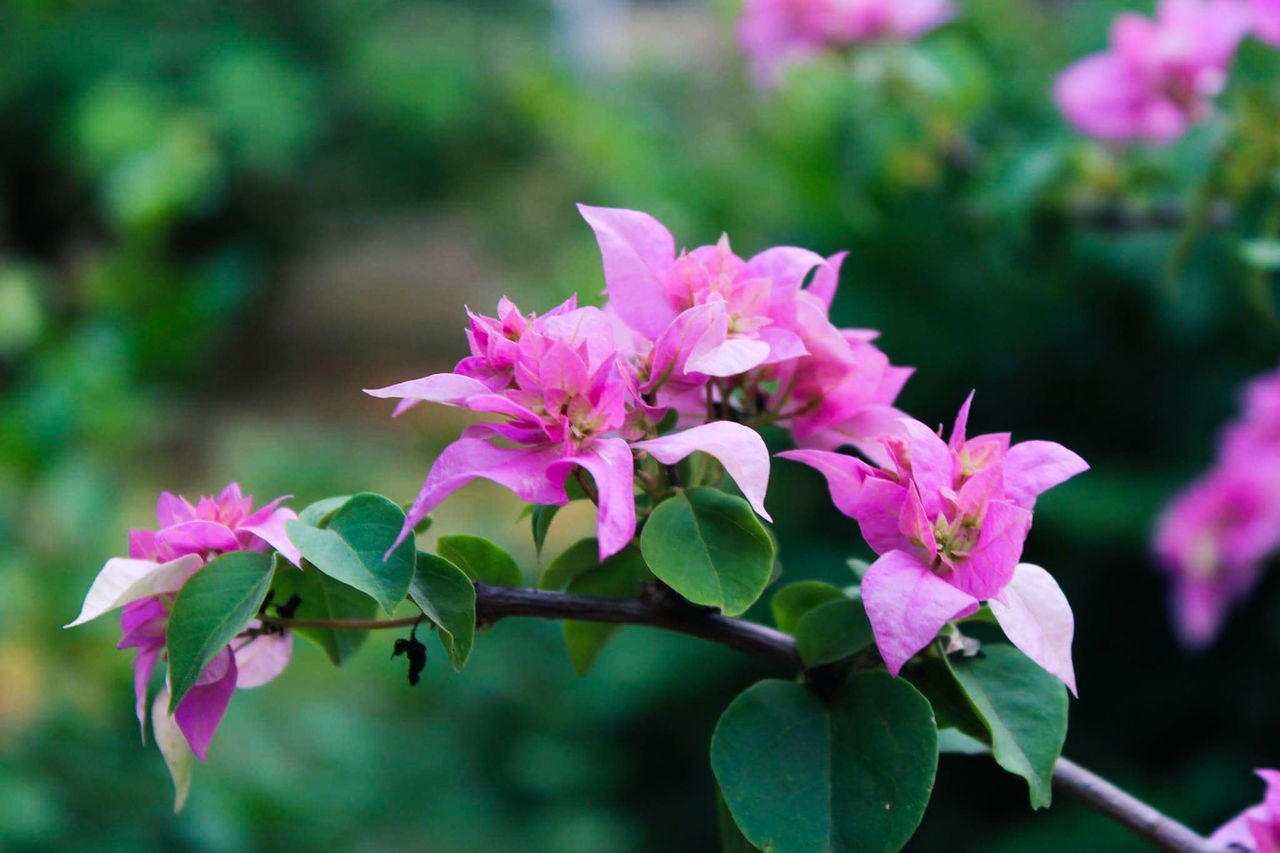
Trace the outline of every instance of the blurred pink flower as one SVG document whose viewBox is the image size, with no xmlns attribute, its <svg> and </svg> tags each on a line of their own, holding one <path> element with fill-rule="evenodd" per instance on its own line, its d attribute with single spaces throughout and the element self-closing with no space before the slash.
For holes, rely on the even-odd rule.
<svg viewBox="0 0 1280 853">
<path fill-rule="evenodd" d="M 1163 144 L 1179 138 L 1190 125 L 1212 112 L 1212 100 L 1225 86 L 1228 68 L 1239 43 L 1249 31 L 1252 18 L 1245 0 L 1160 0 L 1154 20 L 1134 13 L 1122 13 L 1112 24 L 1109 49 L 1076 62 L 1060 75 L 1054 87 L 1055 100 L 1065 117 L 1082 132 L 1109 141 L 1142 140 Z"/>
<path fill-rule="evenodd" d="M 297 516 L 279 505 L 285 498 L 278 498 L 254 511 L 252 496 L 243 496 L 238 485 L 232 482 L 216 498 L 202 497 L 195 505 L 166 491 L 157 499 L 158 530 L 130 530 L 128 558 L 110 559 L 92 583 L 78 618 L 66 627 L 82 624 L 116 608 L 123 608 L 121 617 L 122 637 L 117 648 L 136 648 L 135 669 L 136 712 L 145 737 L 147 690 L 153 671 L 165 649 L 167 622 L 172 605 L 183 585 L 210 560 L 222 553 L 243 550 L 263 552 L 275 549 L 296 565 L 302 558 L 284 532 L 285 522 Z M 202 761 L 236 687 L 248 688 L 268 682 L 283 670 L 291 656 L 292 638 L 289 633 L 262 633 L 233 649 L 230 645 L 213 659 L 174 711 L 173 718 L 192 751 Z"/>
<path fill-rule="evenodd" d="M 1280 0 L 1251 0 L 1251 5 L 1253 16 L 1253 33 L 1261 40 L 1272 46 L 1280 46 Z"/>
<path fill-rule="evenodd" d="M 1061 678 L 1074 693 L 1075 683 L 1070 653 L 1074 625 L 1069 605 L 1051 576 L 1040 567 L 1018 562 L 1030 525 L 1036 496 L 1089 467 L 1079 456 L 1054 442 L 1034 441 L 1010 446 L 1008 433 L 965 438 L 971 395 L 960 411 L 949 444 L 922 423 L 908 418 L 901 421 L 901 434 L 882 438 L 890 464 L 879 469 L 853 457 L 819 450 L 797 450 L 778 454 L 813 466 L 826 476 L 836 507 L 858 521 L 863 537 L 879 557 L 862 579 L 862 597 L 882 656 L 892 675 L 934 638 L 947 622 L 972 614 L 986 600 L 1011 641 L 1048 671 Z"/>
<path fill-rule="evenodd" d="M 1216 637 L 1230 608 L 1249 595 L 1261 574 L 1264 561 L 1280 547 L 1280 370 L 1254 380 L 1245 387 L 1241 417 L 1225 429 L 1220 440 L 1217 459 L 1212 469 L 1173 500 L 1158 520 L 1153 547 L 1162 567 L 1171 576 L 1173 613 L 1180 637 L 1190 647 L 1204 647 Z"/>
<path fill-rule="evenodd" d="M 1210 842 L 1221 846 L 1238 845 L 1254 853 L 1280 853 L 1280 771 L 1259 768 L 1255 773 L 1266 782 L 1267 788 L 1262 802 L 1247 809 L 1215 832 L 1210 838 Z"/>
<path fill-rule="evenodd" d="M 949 0 L 747 0 L 738 25 L 739 43 L 749 58 L 757 84 L 768 85 L 775 81 L 780 69 L 788 63 L 802 60 L 825 47 L 841 47 L 882 38 L 915 39 L 950 19 L 953 13 Z"/>
<path fill-rule="evenodd" d="M 632 440 L 642 437 L 637 422 L 655 423 L 663 411 L 643 401 L 636 376 L 616 346 L 611 319 L 597 307 L 575 308 L 572 300 L 546 315 L 524 317 L 504 299 L 505 318 L 472 317 L 471 345 L 474 356 L 459 363 L 456 373 L 438 374 L 366 392 L 375 397 L 401 398 L 397 411 L 403 411 L 406 402 L 430 401 L 499 416 L 504 420 L 471 425 L 438 456 L 407 516 L 401 539 L 442 500 L 478 477 L 498 482 L 529 503 L 559 505 L 569 502 L 564 483 L 575 468 L 583 468 L 594 480 L 598 510 L 598 535 L 601 560 L 623 548 L 633 538 L 636 526 Z M 634 445 L 669 463 L 700 449 L 721 460 L 761 515 L 768 474 L 768 452 L 759 436 L 746 426 L 720 421 Z M 491 346 L 492 330 L 505 325 L 500 346 Z"/>
</svg>

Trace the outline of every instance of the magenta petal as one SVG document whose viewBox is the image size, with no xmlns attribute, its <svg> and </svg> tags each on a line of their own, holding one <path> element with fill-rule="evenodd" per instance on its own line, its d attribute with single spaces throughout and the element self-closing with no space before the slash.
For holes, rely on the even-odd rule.
<svg viewBox="0 0 1280 853">
<path fill-rule="evenodd" d="M 770 325 L 760 329 L 758 333 L 759 340 L 768 345 L 769 349 L 769 354 L 763 364 L 772 364 L 809 355 L 809 352 L 800 336 L 793 331 L 777 326 Z"/>
<path fill-rule="evenodd" d="M 930 517 L 935 517 L 941 508 L 939 496 L 941 490 L 952 488 L 954 480 L 954 456 L 950 448 L 937 434 L 922 423 L 913 419 L 905 419 L 902 424 L 909 440 L 911 475 L 918 485 L 925 508 Z"/>
<path fill-rule="evenodd" d="M 391 550 L 437 505 L 454 492 L 478 478 L 487 479 L 505 486 L 529 504 L 562 505 L 568 500 L 563 487 L 563 476 L 558 484 L 548 478 L 548 467 L 559 458 L 559 448 L 554 446 L 526 447 L 499 447 L 477 438 L 461 438 L 447 446 L 436 460 L 406 517 L 404 528 Z"/>
<path fill-rule="evenodd" d="M 147 689 L 159 657 L 164 646 L 163 641 L 139 647 L 134 662 L 134 679 L 136 706 L 136 714 L 139 722 L 142 741 L 145 746 L 146 737 Z"/>
<path fill-rule="evenodd" d="M 818 267 L 807 291 L 819 299 L 824 306 L 829 309 L 837 292 L 840 267 L 848 252 L 839 252 L 827 259 L 825 264 Z"/>
<path fill-rule="evenodd" d="M 195 686 L 191 688 L 178 705 L 174 712 L 174 719 L 186 738 L 194 754 L 202 761 L 206 759 L 210 741 L 224 715 L 236 686 L 237 674 L 235 659 L 229 646 L 218 653 L 202 673 Z"/>
<path fill-rule="evenodd" d="M 767 249 L 748 260 L 740 276 L 745 279 L 763 278 L 771 280 L 771 307 L 775 308 L 793 299 L 810 271 L 825 264 L 825 259 L 810 250 L 786 246 Z"/>
<path fill-rule="evenodd" d="M 959 410 L 948 444 L 951 448 L 958 449 L 964 445 L 968 418 L 975 391 L 971 391 Z"/>
<path fill-rule="evenodd" d="M 254 688 L 266 684 L 278 676 L 285 669 L 291 658 L 293 645 L 292 632 L 263 634 L 233 650 L 237 672 L 236 687 L 242 689 Z"/>
<path fill-rule="evenodd" d="M 847 516 L 856 518 L 857 499 L 867 475 L 874 470 L 864 462 L 848 455 L 824 450 L 801 449 L 777 453 L 779 457 L 803 463 L 816 469 L 826 477 L 832 500 L 836 507 Z"/>
<path fill-rule="evenodd" d="M 374 389 L 364 389 L 364 393 L 377 398 L 399 398 L 405 401 L 424 401 L 452 405 L 462 405 L 468 397 L 494 393 L 485 384 L 473 378 L 453 373 L 441 373 L 403 382 L 390 386 Z M 398 405 L 397 414 L 401 411 Z"/>
<path fill-rule="evenodd" d="M 947 622 L 974 613 L 979 607 L 978 600 L 957 589 L 933 573 L 913 556 L 900 551 L 891 551 L 878 559 L 868 570 L 861 582 L 861 595 L 876 639 L 876 643 L 890 673 L 896 676 L 907 661 L 931 642 Z"/>
<path fill-rule="evenodd" d="M 908 502 L 908 490 L 903 486 L 882 478 L 868 477 L 864 482 L 856 504 L 854 516 L 857 520 L 864 539 L 876 554 L 885 554 L 892 551 L 913 551 L 915 544 L 902 532 L 901 521 Z"/>
<path fill-rule="evenodd" d="M 707 453 L 720 461 L 731 478 L 735 481 L 754 510 L 765 519 L 771 520 L 764 507 L 770 469 L 768 450 L 763 440 L 756 431 L 744 425 L 727 421 L 717 421 L 650 440 L 635 443 L 632 447 L 645 450 L 665 465 L 675 464 L 696 451 Z"/>
<path fill-rule="evenodd" d="M 712 348 L 702 349 L 702 341 L 691 354 L 686 366 L 687 372 L 695 372 L 717 377 L 727 377 L 741 374 L 762 364 L 770 357 L 770 345 L 762 340 L 729 337 Z"/>
<path fill-rule="evenodd" d="M 618 438 L 604 438 L 592 443 L 588 451 L 552 463 L 546 475 L 562 484 L 574 466 L 580 466 L 589 472 L 596 485 L 598 501 L 598 528 L 599 556 L 602 561 L 625 547 L 634 536 L 636 525 L 634 481 L 634 461 L 631 450 L 625 440 Z"/>
<path fill-rule="evenodd" d="M 937 556 L 937 543 L 932 524 L 926 514 L 917 488 L 913 482 L 909 489 L 908 500 L 904 503 L 899 523 L 899 530 L 907 539 L 924 547 L 928 565 L 932 564 Z"/>
<path fill-rule="evenodd" d="M 161 493 L 157 501 L 156 514 L 159 525 L 163 528 L 186 521 L 194 520 L 196 516 L 195 510 L 188 502 L 178 496 L 166 491 Z"/>
<path fill-rule="evenodd" d="M 1081 457 L 1059 444 L 1051 441 L 1028 441 L 1013 445 L 1008 451 L 1004 459 L 1004 487 L 1006 497 L 1021 507 L 1032 509 L 1038 495 L 1076 475 L 1088 470 L 1089 466 Z"/>
<path fill-rule="evenodd" d="M 1071 648 L 1074 632 L 1074 619 L 1069 603 L 1054 578 L 1041 567 L 1024 563 L 1018 565 L 1009 584 L 997 595 L 989 599 L 988 605 L 1010 641 L 1025 654 L 1047 671 L 1061 679 L 1074 695 L 1078 695 L 1071 655 Z"/>
<path fill-rule="evenodd" d="M 1032 516 L 1029 511 L 1004 501 L 990 501 L 987 507 L 978 539 L 968 557 L 959 562 L 950 579 L 953 584 L 976 598 L 987 599 L 999 593 L 1009 582 L 1021 556 L 1023 546 L 1031 525 Z"/>
<path fill-rule="evenodd" d="M 301 555 L 297 548 L 291 541 L 284 530 L 286 522 L 297 518 L 297 514 L 288 508 L 278 507 L 265 519 L 257 523 L 244 525 L 238 529 L 248 532 L 262 539 L 297 567 L 301 565 Z"/>
<path fill-rule="evenodd" d="M 167 527 L 157 532 L 157 542 L 163 547 L 167 547 L 175 554 L 184 554 L 197 553 L 210 550 L 227 551 L 238 550 L 240 546 L 232 530 L 218 522 L 206 520 L 192 520 Z"/>
<path fill-rule="evenodd" d="M 664 287 L 667 274 L 675 260 L 675 241 L 665 227 L 652 216 L 639 211 L 579 205 L 578 209 L 595 233 L 601 251 L 608 298 L 613 310 L 631 327 L 652 339 L 656 339 L 677 314 L 666 299 Z"/>
</svg>

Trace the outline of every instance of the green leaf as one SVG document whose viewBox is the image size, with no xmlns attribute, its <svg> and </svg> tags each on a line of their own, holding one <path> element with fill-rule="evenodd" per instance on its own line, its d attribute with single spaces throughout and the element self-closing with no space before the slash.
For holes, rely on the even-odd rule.
<svg viewBox="0 0 1280 853">
<path fill-rule="evenodd" d="M 538 505 L 533 507 L 531 524 L 536 553 L 540 560 L 542 549 L 549 531 L 550 525 L 561 507 L 554 505 Z"/>
<path fill-rule="evenodd" d="M 813 608 L 801 617 L 795 631 L 798 652 L 807 667 L 814 667 L 851 657 L 874 643 L 874 635 L 861 599 L 843 597 L 839 600 L 828 601 Z"/>
<path fill-rule="evenodd" d="M 954 728 L 939 728 L 939 753 L 967 755 L 981 755 L 990 753 L 989 745 Z"/>
<path fill-rule="evenodd" d="M 832 585 L 824 582 L 811 580 L 793 583 L 779 589 L 771 598 L 771 607 L 775 622 L 779 630 L 789 634 L 794 634 L 796 626 L 800 618 L 811 609 L 826 602 L 845 599 L 844 592 Z"/>
<path fill-rule="evenodd" d="M 633 543 L 595 567 L 572 578 L 568 586 L 568 592 L 587 595 L 617 597 L 632 597 L 640 594 L 646 581 L 652 577 L 642 555 Z M 566 620 L 562 628 L 571 664 L 579 675 L 585 675 L 591 668 L 605 644 L 619 626 L 612 624 Z"/>
<path fill-rule="evenodd" d="M 171 687 L 170 714 L 195 684 L 200 674 L 212 659 L 255 619 L 271 584 L 273 560 L 265 554 L 248 551 L 235 551 L 213 559 L 189 579 L 178 594 L 169 617 L 166 638 L 169 660 L 169 682 Z"/>
<path fill-rule="evenodd" d="M 594 569 L 600 565 L 598 541 L 594 536 L 577 541 L 553 560 L 544 570 L 539 578 L 538 588 L 545 590 L 561 590 L 576 576 Z"/>
<path fill-rule="evenodd" d="M 986 725 L 973 707 L 948 664 L 941 656 L 913 662 L 901 673 L 930 701 L 939 730 L 952 728 L 980 741 L 988 742 L 990 735 Z"/>
<path fill-rule="evenodd" d="M 947 659 L 947 663 L 971 704 L 988 729 L 995 759 L 1001 767 L 1027 780 L 1032 808 L 1048 807 L 1051 800 L 1051 775 L 1065 740 L 1068 717 L 1068 702 L 1065 688 L 1060 680 L 1046 672 L 1014 647 L 1002 644 L 983 645 L 983 655 L 971 658 Z"/>
<path fill-rule="evenodd" d="M 414 576 L 409 589 L 409 597 L 435 624 L 442 644 L 455 671 L 461 671 L 469 656 L 473 643 L 476 619 L 476 592 L 473 582 L 462 570 L 443 558 L 419 551 Z"/>
<path fill-rule="evenodd" d="M 722 793 L 717 786 L 716 799 L 717 818 L 720 830 L 722 853 L 758 853 L 758 849 L 749 843 L 736 824 L 724 800 Z"/>
<path fill-rule="evenodd" d="M 288 565 L 280 567 L 275 576 L 273 602 L 284 605 L 295 593 L 302 602 L 294 612 L 294 618 L 310 620 L 365 620 L 375 618 L 378 604 L 365 594 L 321 572 L 307 561 L 301 570 Z M 318 645 L 336 666 L 353 657 L 370 633 L 366 630 L 327 628 L 294 628 L 293 631 Z"/>
<path fill-rule="evenodd" d="M 771 539 L 745 500 L 708 487 L 681 490 L 655 508 L 641 534 L 641 546 L 644 557 L 654 574 L 691 602 L 720 608 L 727 615 L 739 615 L 758 599 L 767 584 L 773 566 L 774 547 Z"/>
<path fill-rule="evenodd" d="M 439 538 L 437 545 L 439 554 L 475 580 L 494 585 L 517 587 L 522 584 L 522 578 L 516 562 L 506 551 L 484 538 L 470 535 L 453 535 Z"/>
<path fill-rule="evenodd" d="M 369 595 L 390 614 L 405 596 L 413 573 L 415 548 L 413 533 L 409 534 L 384 561 L 384 555 L 399 534 L 404 524 L 404 515 L 398 506 L 382 496 L 366 493 L 351 498 L 331 517 L 326 529 L 311 527 L 299 519 L 286 522 L 286 531 L 305 559 L 327 575 Z"/>
<path fill-rule="evenodd" d="M 331 516 L 349 500 L 352 496 L 346 495 L 322 499 L 311 504 L 298 513 L 298 519 L 311 527 L 324 528 Z"/>
<path fill-rule="evenodd" d="M 801 684 L 774 680 L 758 682 L 736 698 L 721 716 L 712 738 L 711 763 L 735 822 L 749 842 L 771 853 L 891 853 L 900 849 L 915 831 L 931 795 L 938 757 L 937 734 L 928 701 L 907 682 L 877 671 L 853 676 L 825 704 Z"/>
<path fill-rule="evenodd" d="M 1280 268 L 1280 240 L 1262 238 L 1250 240 L 1242 240 L 1239 245 L 1240 256 L 1248 266 L 1267 271 L 1274 271 Z"/>
</svg>

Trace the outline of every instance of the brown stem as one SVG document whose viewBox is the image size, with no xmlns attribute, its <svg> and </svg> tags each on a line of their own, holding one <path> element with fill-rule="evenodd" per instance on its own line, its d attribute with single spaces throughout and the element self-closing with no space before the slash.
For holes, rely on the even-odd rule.
<svg viewBox="0 0 1280 853">
<path fill-rule="evenodd" d="M 749 655 L 774 662 L 796 671 L 805 668 L 792 637 L 772 628 L 732 617 L 676 600 L 659 598 L 611 598 L 523 588 L 495 586 L 476 582 L 476 623 L 487 625 L 507 617 L 525 617 L 587 621 L 648 626 L 690 635 L 715 642 Z M 1067 758 L 1059 758 L 1053 773 L 1054 788 L 1080 801 L 1167 853 L 1227 853 L 1219 846 Z M 291 627 L 374 629 L 409 627 L 420 620 L 421 616 L 382 620 L 311 620 L 261 616 L 263 624 Z"/>
</svg>

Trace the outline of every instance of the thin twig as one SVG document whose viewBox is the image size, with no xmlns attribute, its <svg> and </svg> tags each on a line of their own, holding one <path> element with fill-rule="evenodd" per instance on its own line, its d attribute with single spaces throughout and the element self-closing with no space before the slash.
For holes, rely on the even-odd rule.
<svg viewBox="0 0 1280 853">
<path fill-rule="evenodd" d="M 730 617 L 675 600 L 651 598 L 611 598 L 523 588 L 495 586 L 476 582 L 476 623 L 487 625 L 504 618 L 521 616 L 545 619 L 564 619 L 655 627 L 712 641 L 752 656 L 778 663 L 796 671 L 805 668 L 792 637 L 769 627 Z M 1167 853 L 1228 853 L 1219 846 L 1067 758 L 1059 758 L 1053 773 L 1053 784 L 1060 791 L 1080 801 Z M 407 627 L 418 621 L 420 616 L 383 620 L 311 620 L 261 616 L 262 623 L 290 628 L 375 629 Z"/>
</svg>

